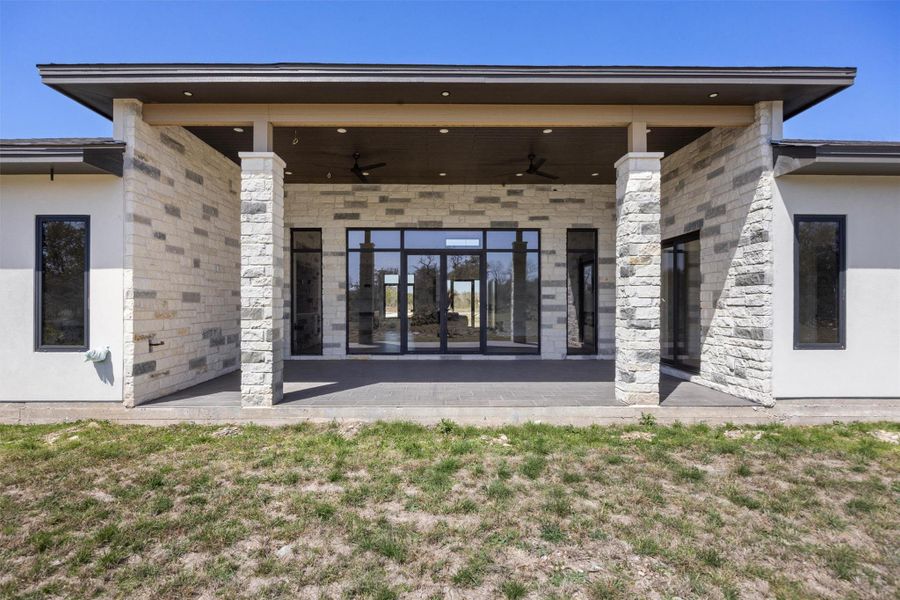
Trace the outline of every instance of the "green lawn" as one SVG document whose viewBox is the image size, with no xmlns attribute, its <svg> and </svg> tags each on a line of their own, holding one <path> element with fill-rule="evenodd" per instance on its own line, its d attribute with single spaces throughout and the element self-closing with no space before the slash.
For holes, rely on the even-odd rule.
<svg viewBox="0 0 900 600">
<path fill-rule="evenodd" d="M 900 432 L 898 424 L 845 425 L 799 428 L 764 426 L 744 429 L 653 425 L 648 419 L 642 426 L 573 428 L 539 425 L 486 429 L 443 424 L 432 428 L 400 423 L 365 426 L 223 427 L 182 426 L 158 428 L 87 422 L 46 426 L 0 426 L 0 597 L 7 598 L 510 598 L 898 598 L 900 568 L 900 446 L 877 438 Z"/>
</svg>

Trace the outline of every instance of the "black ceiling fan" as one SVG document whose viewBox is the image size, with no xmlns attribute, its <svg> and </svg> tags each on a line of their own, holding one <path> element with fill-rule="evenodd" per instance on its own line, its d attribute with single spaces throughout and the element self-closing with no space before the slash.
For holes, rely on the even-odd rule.
<svg viewBox="0 0 900 600">
<path fill-rule="evenodd" d="M 525 172 L 526 174 L 535 175 L 553 180 L 558 179 L 558 176 L 545 172 L 540 170 L 543 165 L 546 161 L 546 159 L 537 159 L 535 154 L 532 153 L 528 155 L 529 165 Z M 536 158 L 538 162 L 535 162 Z"/>
<path fill-rule="evenodd" d="M 350 170 L 361 182 L 366 183 L 368 182 L 367 176 L 370 171 L 386 166 L 386 162 L 375 163 L 370 165 L 360 166 L 358 163 L 360 156 L 361 156 L 359 152 L 353 152 L 354 164 Z"/>
</svg>

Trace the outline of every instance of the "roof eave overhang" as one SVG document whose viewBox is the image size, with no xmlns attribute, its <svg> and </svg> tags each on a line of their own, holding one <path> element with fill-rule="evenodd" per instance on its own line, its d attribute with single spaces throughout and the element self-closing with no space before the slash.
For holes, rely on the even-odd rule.
<svg viewBox="0 0 900 600">
<path fill-rule="evenodd" d="M 110 118 L 110 110 L 94 105 L 81 94 L 71 92 L 71 86 L 192 84 L 197 85 L 247 86 L 288 84 L 299 85 L 395 86 L 399 90 L 438 84 L 456 84 L 484 86 L 554 86 L 574 90 L 592 86 L 641 85 L 664 89 L 669 86 L 748 86 L 774 90 L 769 100 L 778 100 L 776 89 L 786 86 L 814 86 L 822 90 L 813 98 L 785 108 L 785 119 L 796 114 L 853 84 L 857 69 L 850 67 L 547 67 L 428 65 L 352 65 L 282 63 L 270 64 L 42 64 L 37 66 L 44 83 L 101 114 Z"/>
<path fill-rule="evenodd" d="M 774 171 L 776 177 L 788 175 L 843 175 L 866 176 L 900 176 L 900 143 L 877 142 L 782 141 L 773 143 Z"/>
<path fill-rule="evenodd" d="M 54 145 L 14 145 L 0 144 L 0 175 L 46 174 L 52 173 L 63 174 L 108 174 L 121 177 L 123 172 L 125 144 L 121 142 L 78 146 Z"/>
</svg>

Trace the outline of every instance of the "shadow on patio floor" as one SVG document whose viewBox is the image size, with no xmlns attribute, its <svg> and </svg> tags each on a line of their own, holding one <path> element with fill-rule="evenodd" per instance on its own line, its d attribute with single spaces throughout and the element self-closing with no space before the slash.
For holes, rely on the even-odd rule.
<svg viewBox="0 0 900 600">
<path fill-rule="evenodd" d="M 539 406 L 617 406 L 614 390 L 614 365 L 612 361 L 572 360 L 329 360 L 285 361 L 284 399 L 278 406 L 486 406 L 490 407 Z M 235 406 L 240 404 L 240 373 L 234 372 L 166 396 L 143 406 Z M 663 374 L 659 391 L 664 406 L 747 406 L 747 401 Z"/>
</svg>

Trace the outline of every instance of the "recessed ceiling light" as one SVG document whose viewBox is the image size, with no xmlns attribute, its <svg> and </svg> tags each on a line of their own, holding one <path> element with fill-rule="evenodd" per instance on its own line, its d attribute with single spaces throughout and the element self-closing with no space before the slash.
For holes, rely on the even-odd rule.
<svg viewBox="0 0 900 600">
<path fill-rule="evenodd" d="M 233 129 L 235 132 L 242 133 L 244 132 L 244 129 L 240 127 L 234 127 Z"/>
<path fill-rule="evenodd" d="M 293 172 L 291 171 L 285 171 L 285 175 L 293 175 Z"/>
<path fill-rule="evenodd" d="M 441 96 L 445 97 L 449 97 L 450 96 L 450 92 L 445 90 L 441 92 Z"/>
<path fill-rule="evenodd" d="M 189 91 L 183 91 L 183 95 L 189 97 L 193 96 L 193 93 Z"/>
<path fill-rule="evenodd" d="M 550 128 L 545 128 L 547 129 L 543 129 L 543 133 L 546 134 L 552 133 L 553 130 Z"/>
<path fill-rule="evenodd" d="M 718 92 L 713 92 L 707 95 L 710 98 L 715 98 L 719 96 Z"/>
<path fill-rule="evenodd" d="M 595 173 L 591 173 L 592 178 L 593 177 L 595 177 L 599 176 L 599 173 L 598 172 L 593 172 Z"/>
<path fill-rule="evenodd" d="M 440 172 L 439 175 L 440 177 L 444 177 L 448 174 L 445 172 Z"/>
<path fill-rule="evenodd" d="M 438 129 L 441 134 L 445 134 L 449 132 L 449 129 L 445 128 Z"/>
<path fill-rule="evenodd" d="M 646 133 L 648 134 L 652 132 L 652 129 L 648 129 L 650 128 L 646 129 Z"/>
<path fill-rule="evenodd" d="M 337 130 L 336 130 L 338 133 L 343 134 L 347 133 L 347 129 L 343 128 L 337 128 Z"/>
<path fill-rule="evenodd" d="M 523 173 L 516 173 L 515 176 L 520 177 L 524 176 L 523 175 Z"/>
<path fill-rule="evenodd" d="M 365 171 L 361 174 L 364 176 L 369 176 L 370 173 Z"/>
</svg>

